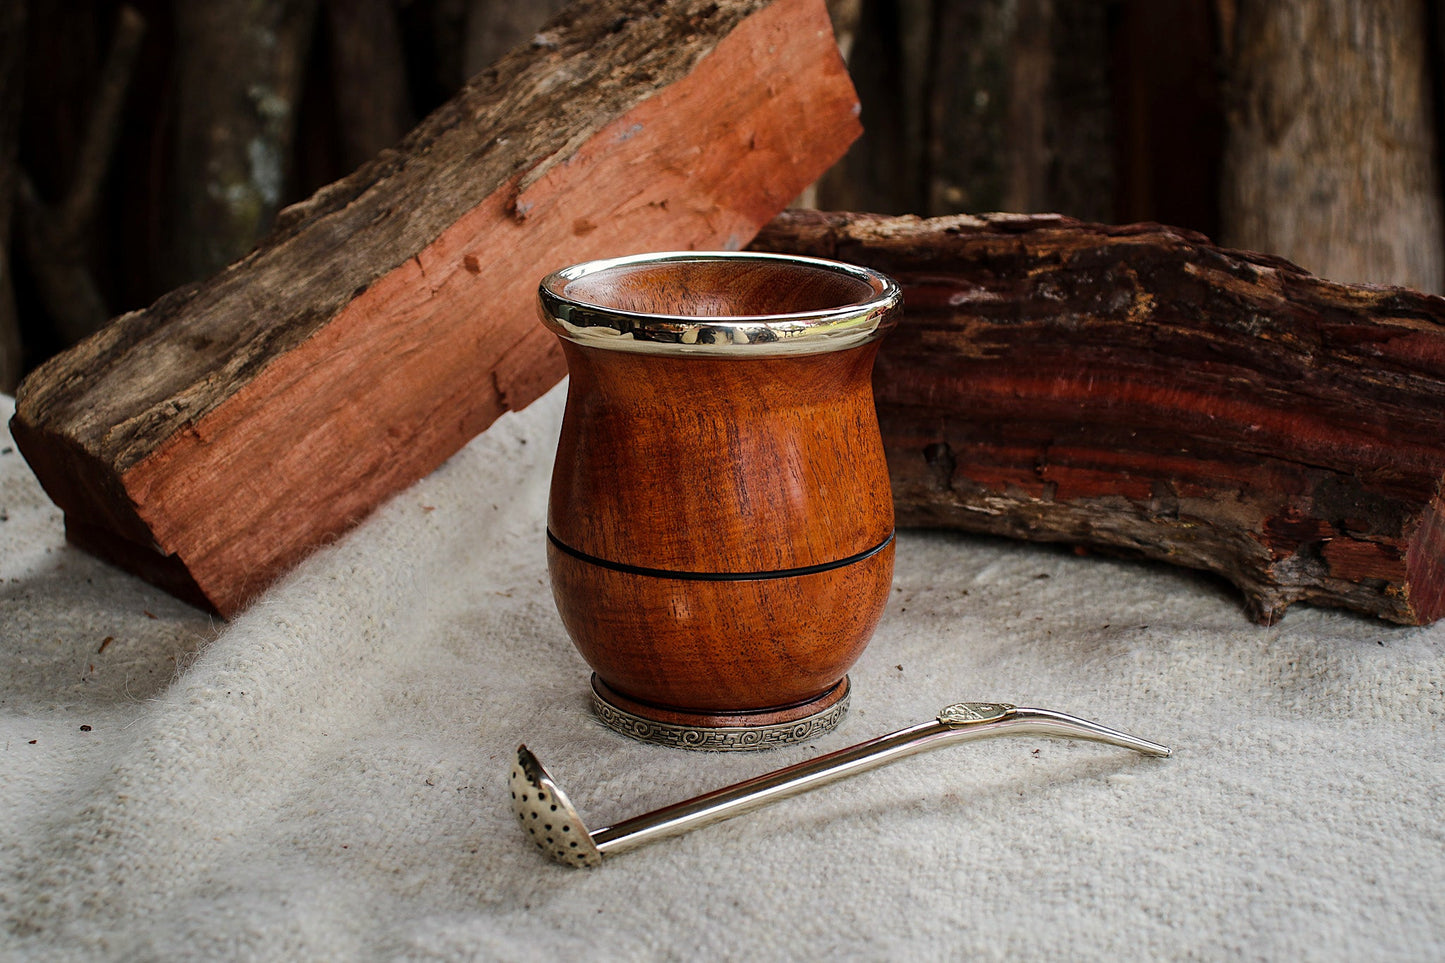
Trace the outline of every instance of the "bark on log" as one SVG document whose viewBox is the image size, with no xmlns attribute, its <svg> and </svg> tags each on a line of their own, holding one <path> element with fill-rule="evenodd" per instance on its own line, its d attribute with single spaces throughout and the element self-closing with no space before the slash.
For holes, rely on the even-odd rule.
<svg viewBox="0 0 1445 963">
<path fill-rule="evenodd" d="M 875 388 L 900 525 L 947 527 L 1133 554 L 1218 573 L 1242 589 L 1252 618 L 1272 623 L 1295 601 L 1345 607 L 1404 624 L 1424 624 L 1445 615 L 1445 530 L 1440 487 L 1445 476 L 1445 299 L 1404 289 L 1345 285 L 1318 278 L 1281 259 L 1218 248 L 1201 235 L 1151 224 L 1111 228 L 1055 216 L 958 216 L 933 220 L 788 211 L 753 243 L 759 249 L 833 257 L 889 272 L 904 286 L 906 317 L 882 348 Z"/>
<path fill-rule="evenodd" d="M 822 0 L 680 0 L 666 5 L 610 0 L 573 6 L 421 124 L 399 147 L 281 215 L 276 232 L 249 256 L 202 284 L 171 293 L 47 363 L 22 384 L 12 425 L 18 445 L 66 517 L 69 538 L 225 615 L 234 611 L 313 547 L 344 530 L 386 497 L 430 471 L 507 409 L 526 405 L 559 379 L 564 369 L 553 339 L 535 320 L 535 285 L 542 274 L 573 261 L 654 249 L 740 247 L 857 137 L 856 97 L 837 53 Z"/>
</svg>

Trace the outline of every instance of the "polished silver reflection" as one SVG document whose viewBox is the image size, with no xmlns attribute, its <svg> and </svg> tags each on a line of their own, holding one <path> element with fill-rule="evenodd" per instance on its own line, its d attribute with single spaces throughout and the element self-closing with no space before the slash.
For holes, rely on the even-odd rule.
<svg viewBox="0 0 1445 963">
<path fill-rule="evenodd" d="M 586 262 L 551 273 L 538 285 L 542 322 L 557 335 L 575 343 L 611 350 L 651 354 L 757 357 L 821 353 L 853 347 L 882 336 L 896 316 L 902 297 L 898 284 L 884 274 L 862 267 L 818 258 L 757 252 L 662 252 Z M 802 266 L 847 277 L 867 285 L 872 294 L 854 303 L 803 312 L 749 315 L 694 315 L 636 312 L 574 298 L 566 293 L 571 282 L 617 269 L 647 265 L 701 261 L 729 261 L 744 264 L 770 264 Z"/>
<path fill-rule="evenodd" d="M 510 779 L 514 813 L 537 847 L 557 862 L 574 867 L 598 865 L 604 856 L 624 852 L 663 838 L 684 833 L 910 755 L 966 741 L 1000 735 L 1027 734 L 1080 738 L 1131 749 L 1153 756 L 1167 757 L 1172 753 L 1169 747 L 1060 712 L 992 703 L 959 703 L 944 708 L 932 722 L 914 726 L 590 832 L 560 788 L 526 747 L 519 746 Z"/>
</svg>

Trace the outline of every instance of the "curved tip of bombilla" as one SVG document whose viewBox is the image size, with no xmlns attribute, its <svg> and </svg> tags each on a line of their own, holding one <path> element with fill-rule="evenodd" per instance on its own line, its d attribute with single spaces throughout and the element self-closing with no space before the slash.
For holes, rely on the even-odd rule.
<svg viewBox="0 0 1445 963">
<path fill-rule="evenodd" d="M 1150 756 L 1166 758 L 1173 754 L 1170 747 L 1115 729 L 1058 711 L 1030 708 L 1015 708 L 1012 715 L 1021 726 L 1045 734 L 1065 735 L 1134 750 Z"/>
<path fill-rule="evenodd" d="M 554 861 L 572 867 L 597 866 L 603 857 L 569 799 L 525 745 L 518 745 L 509 780 L 513 810 L 522 828 L 538 849 Z"/>
<path fill-rule="evenodd" d="M 1169 747 L 1059 711 L 1016 706 L 1008 703 L 965 702 L 952 704 L 941 709 L 937 716 L 938 722 L 956 731 L 976 735 L 1000 734 L 1004 732 L 1029 733 L 1075 737 L 1132 749 L 1151 756 L 1167 757 L 1173 754 Z"/>
</svg>

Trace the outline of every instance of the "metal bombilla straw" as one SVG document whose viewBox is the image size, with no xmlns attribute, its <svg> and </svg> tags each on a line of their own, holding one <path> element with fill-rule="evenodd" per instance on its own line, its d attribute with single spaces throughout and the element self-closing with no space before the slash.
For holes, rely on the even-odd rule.
<svg viewBox="0 0 1445 963">
<path fill-rule="evenodd" d="M 602 858 L 720 821 L 911 755 L 957 743 L 1001 735 L 1035 734 L 1078 738 L 1133 749 L 1152 756 L 1167 757 L 1172 753 L 1168 747 L 1061 712 L 993 703 L 959 703 L 943 708 L 934 721 L 917 725 L 726 787 L 590 832 L 564 793 L 525 745 L 519 746 L 510 777 L 514 813 L 536 846 L 557 862 L 574 867 L 599 865 Z"/>
</svg>

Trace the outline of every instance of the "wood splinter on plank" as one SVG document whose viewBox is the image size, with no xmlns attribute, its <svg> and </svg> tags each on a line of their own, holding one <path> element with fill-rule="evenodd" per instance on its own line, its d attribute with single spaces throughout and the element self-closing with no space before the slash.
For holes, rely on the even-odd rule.
<svg viewBox="0 0 1445 963">
<path fill-rule="evenodd" d="M 565 369 L 554 340 L 535 319 L 535 287 L 541 276 L 568 263 L 652 250 L 738 248 L 843 153 L 859 132 L 856 96 L 837 50 L 823 0 L 606 0 L 573 5 L 424 121 L 401 145 L 286 212 L 259 248 L 217 275 L 119 319 L 33 373 L 18 390 L 13 436 L 48 493 L 64 509 L 69 540 L 197 603 L 231 615 L 313 548 L 346 529 L 388 496 L 424 476 L 508 409 L 523 407 L 560 379 Z"/>
<path fill-rule="evenodd" d="M 1270 624 L 1296 601 L 1349 608 L 1402 624 L 1425 624 L 1445 615 L 1445 534 L 1441 490 L 1445 474 L 1445 299 L 1404 289 L 1341 284 L 1322 279 L 1278 258 L 1218 248 L 1201 235 L 1153 224 L 1107 227 L 1052 215 L 919 218 L 787 211 L 758 237 L 756 249 L 838 258 L 892 274 L 905 290 L 905 318 L 885 342 L 875 370 L 875 391 L 900 525 L 947 527 L 1137 555 L 1220 574 L 1243 590 L 1251 618 Z"/>
</svg>

